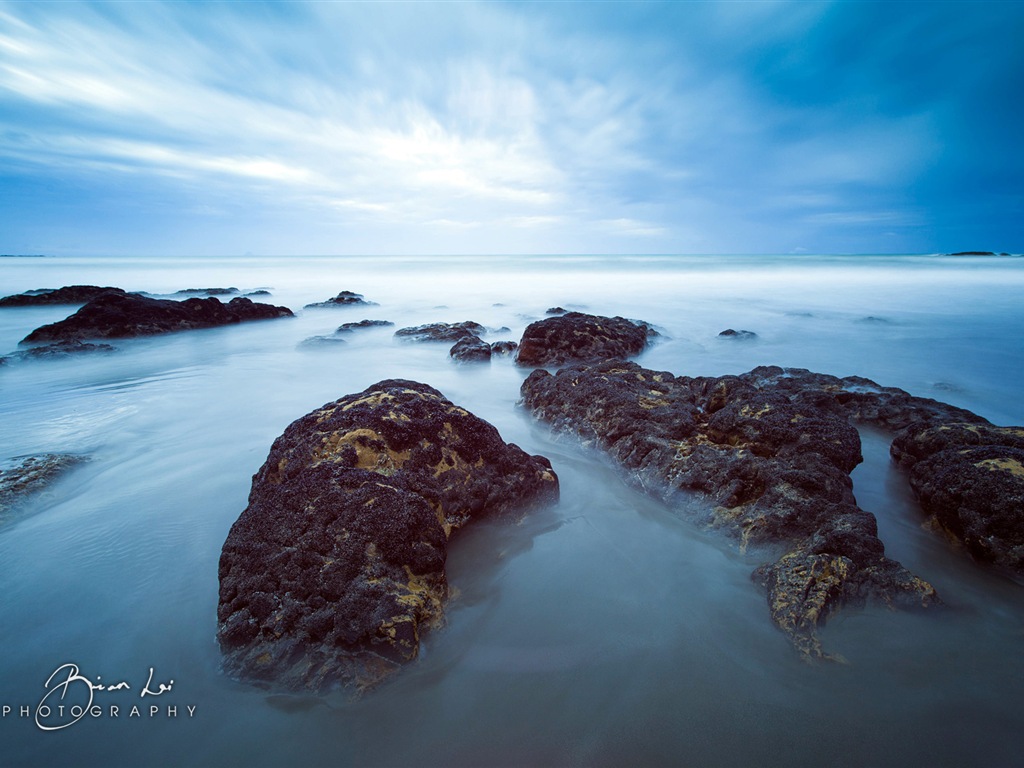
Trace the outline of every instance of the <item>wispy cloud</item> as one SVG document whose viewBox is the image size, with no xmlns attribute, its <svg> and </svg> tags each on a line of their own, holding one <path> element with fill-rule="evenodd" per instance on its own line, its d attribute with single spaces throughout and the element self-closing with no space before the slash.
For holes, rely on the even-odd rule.
<svg viewBox="0 0 1024 768">
<path fill-rule="evenodd" d="M 901 6 L 876 28 L 878 9 L 857 4 L 726 3 L 592 6 L 585 20 L 571 7 L 555 4 L 216 4 L 0 4 L 0 150 L 6 209 L 0 220 L 11 249 L 42 242 L 39 233 L 54 230 L 44 189 L 58 187 L 67 201 L 59 211 L 95 249 L 136 249 L 159 219 L 184 239 L 169 248 L 244 251 L 251 236 L 291 241 L 266 227 L 297 223 L 296 250 L 335 251 L 339 225 L 347 231 L 346 249 L 376 252 L 418 247 L 428 251 L 587 250 L 787 250 L 810 243 L 817 250 L 871 250 L 868 240 L 883 224 L 913 250 L 936 250 L 928 230 L 938 211 L 948 212 L 956 182 L 978 172 L 1003 185 L 1019 180 L 1020 159 L 998 166 L 992 155 L 1021 157 L 1019 133 L 986 128 L 989 147 L 970 146 L 963 105 L 981 106 L 977 83 L 985 82 L 991 104 L 1023 69 L 1019 57 L 1004 51 L 994 60 L 964 60 L 950 87 L 939 88 L 927 71 L 899 70 L 909 45 L 931 50 L 940 35 L 949 55 L 960 57 L 978 45 L 956 22 L 996 43 L 1021 26 L 1021 9 L 987 7 L 991 20 L 960 6 L 937 9 Z M 203 210 L 223 212 L 216 239 L 183 224 Z M 133 230 L 96 207 L 121 199 L 138 211 Z M 169 194 L 187 202 L 175 214 L 163 202 Z M 1000 190 L 1003 210 L 1020 200 Z M 858 57 L 842 58 L 857 36 Z"/>
</svg>

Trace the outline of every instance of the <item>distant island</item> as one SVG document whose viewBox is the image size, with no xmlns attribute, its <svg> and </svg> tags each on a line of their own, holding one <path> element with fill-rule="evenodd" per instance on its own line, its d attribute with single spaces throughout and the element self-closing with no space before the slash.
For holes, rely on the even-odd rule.
<svg viewBox="0 0 1024 768">
<path fill-rule="evenodd" d="M 1011 254 L 1003 252 L 1001 253 L 997 253 L 989 251 L 966 251 L 962 252 L 958 252 L 947 254 L 950 256 L 1010 256 Z"/>
<path fill-rule="evenodd" d="M 42 258 L 46 256 L 43 254 L 0 254 L 0 258 Z"/>
</svg>

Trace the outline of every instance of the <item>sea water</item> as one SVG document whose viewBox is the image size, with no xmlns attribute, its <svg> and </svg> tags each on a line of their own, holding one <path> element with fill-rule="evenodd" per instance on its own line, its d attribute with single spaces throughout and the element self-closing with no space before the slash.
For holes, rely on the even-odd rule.
<svg viewBox="0 0 1024 768">
<path fill-rule="evenodd" d="M 700 529 L 624 482 L 606 459 L 555 436 L 516 405 L 527 371 L 496 357 L 489 365 L 460 365 L 449 360 L 446 344 L 408 344 L 393 338 L 395 328 L 435 321 L 476 320 L 492 330 L 487 340 L 515 339 L 551 305 L 654 323 L 662 336 L 636 360 L 645 366 L 682 375 L 741 373 L 764 363 L 867 378 L 969 408 L 997 424 L 1024 424 L 1024 260 L 1013 258 L 777 256 L 779 257 L 5 258 L 0 260 L 0 295 L 85 282 L 167 295 L 184 288 L 268 289 L 272 295 L 255 299 L 285 305 L 298 317 L 116 342 L 117 352 L 0 366 L 0 459 L 41 452 L 74 452 L 90 459 L 6 519 L 0 527 L 0 764 L 53 765 L 1019 765 L 1024 709 L 1024 587 L 974 563 L 924 527 L 902 473 L 889 463 L 888 434 L 863 430 L 865 462 L 853 474 L 859 504 L 877 515 L 887 553 L 936 586 L 949 608 L 923 615 L 876 608 L 842 609 L 821 632 L 826 649 L 847 662 L 805 664 L 770 621 L 764 596 L 750 579 L 756 555 L 743 555 L 729 539 Z M 548 457 L 561 479 L 561 502 L 514 524 L 481 522 L 456 534 L 446 566 L 453 593 L 445 625 L 425 637 L 419 661 L 357 700 L 341 693 L 320 697 L 281 695 L 227 679 L 215 640 L 218 554 L 232 522 L 245 507 L 252 476 L 290 421 L 323 404 L 389 377 L 426 382 L 499 429 L 504 439 Z M 37 326 L 66 317 L 73 307 L 0 309 L 0 354 L 16 350 L 19 340 Z M 33 717 L 46 693 L 78 671 L 64 687 L 67 727 L 42 730 Z M 389 319 L 396 326 L 352 332 L 344 344 L 302 345 L 347 321 Z M 302 310 L 345 289 L 364 294 L 378 306 Z M 756 339 L 718 337 L 725 328 L 754 331 Z M 89 704 L 79 720 L 70 716 L 71 704 Z M 60 690 L 42 703 L 58 707 Z"/>
</svg>

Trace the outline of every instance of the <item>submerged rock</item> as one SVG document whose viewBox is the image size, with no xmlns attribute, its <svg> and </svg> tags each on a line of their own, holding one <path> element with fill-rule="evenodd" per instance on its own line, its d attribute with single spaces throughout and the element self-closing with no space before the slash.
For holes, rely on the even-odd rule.
<svg viewBox="0 0 1024 768">
<path fill-rule="evenodd" d="M 226 288 L 192 288 L 176 291 L 176 295 L 205 295 L 210 296 L 235 295 L 240 293 L 239 289 L 234 287 Z"/>
<path fill-rule="evenodd" d="M 510 355 L 514 353 L 518 347 L 518 343 L 510 340 L 500 341 L 491 343 L 490 346 L 492 355 Z"/>
<path fill-rule="evenodd" d="M 308 337 L 298 344 L 300 348 L 307 348 L 326 347 L 347 344 L 346 340 L 340 336 L 336 335 L 317 335 L 319 336 Z"/>
<path fill-rule="evenodd" d="M 548 461 L 504 442 L 494 427 L 447 400 L 440 392 L 426 385 L 405 380 L 387 380 L 326 405 L 291 424 L 275 442 L 265 463 L 254 478 L 248 506 L 230 530 L 221 554 L 218 638 L 229 674 L 290 688 L 322 690 L 336 683 L 369 687 L 417 656 L 421 632 L 442 622 L 448 591 L 445 570 L 447 540 L 452 531 L 480 517 L 521 514 L 532 505 L 556 501 L 559 485 Z"/>
<path fill-rule="evenodd" d="M 71 468 L 85 461 L 85 457 L 71 454 L 46 454 L 18 457 L 0 465 L 0 522 L 3 522 L 4 515 L 29 497 L 45 489 L 51 482 Z"/>
<path fill-rule="evenodd" d="M 475 336 L 469 335 L 463 337 L 452 346 L 449 352 L 450 357 L 455 360 L 462 362 L 489 362 L 492 354 L 491 345 Z"/>
<path fill-rule="evenodd" d="M 1020 576 L 1024 575 L 1024 427 L 997 427 L 985 424 L 950 423 L 934 426 L 912 425 L 899 434 L 891 446 L 892 457 L 909 472 L 910 484 L 924 511 L 938 527 L 963 546 L 973 558 L 1005 568 Z"/>
<path fill-rule="evenodd" d="M 107 353 L 116 351 L 116 348 L 109 344 L 84 342 L 79 340 L 65 340 L 13 353 L 1 360 L 56 359 L 98 352 Z"/>
<path fill-rule="evenodd" d="M 650 326 L 648 324 L 619 317 L 610 318 L 575 312 L 569 312 L 561 316 L 547 318 L 528 325 L 519 344 L 516 360 L 522 366 L 561 365 L 572 361 L 589 362 L 612 359 L 620 359 L 638 354 L 647 346 Z"/>
<path fill-rule="evenodd" d="M 76 285 L 53 289 L 40 289 L 0 299 L 0 307 L 40 306 L 45 305 L 65 305 L 84 304 L 105 293 L 125 294 L 125 290 L 114 287 L 103 287 L 88 285 Z"/>
<path fill-rule="evenodd" d="M 455 342 L 466 336 L 479 337 L 486 333 L 486 328 L 480 324 L 472 321 L 465 321 L 457 323 L 446 323 L 440 322 L 399 329 L 394 335 L 402 339 L 419 342 L 424 341 Z"/>
<path fill-rule="evenodd" d="M 356 322 L 350 322 L 342 324 L 336 329 L 335 334 L 347 333 L 356 330 L 374 327 L 382 327 L 393 326 L 394 322 L 383 320 L 375 320 L 366 319 Z"/>
<path fill-rule="evenodd" d="M 558 316 L 566 314 L 569 311 L 559 306 L 549 308 L 545 311 L 545 315 Z"/>
<path fill-rule="evenodd" d="M 696 521 L 735 535 L 744 550 L 754 546 L 767 553 L 781 546 L 785 554 L 756 568 L 754 576 L 766 589 L 771 617 L 806 657 L 826 656 L 816 635 L 816 627 L 839 606 L 873 599 L 895 607 L 928 607 L 941 603 L 933 587 L 884 555 L 874 516 L 856 506 L 849 472 L 861 461 L 859 436 L 853 422 L 864 422 L 890 429 L 939 423 L 952 418 L 983 423 L 975 414 L 856 377 L 843 379 L 802 370 L 764 367 L 739 376 L 688 378 L 642 368 L 631 362 L 612 362 L 593 366 L 571 366 L 553 375 L 544 370 L 534 371 L 521 386 L 524 403 L 534 416 L 590 445 L 608 452 L 640 487 L 672 503 L 681 493 L 696 494 L 708 500 Z"/>
<path fill-rule="evenodd" d="M 758 337 L 757 333 L 747 330 L 740 330 L 738 331 L 730 328 L 718 333 L 719 337 L 741 340 L 752 340 Z"/>
<path fill-rule="evenodd" d="M 28 335 L 22 343 L 97 338 L 123 338 L 226 325 L 247 321 L 294 316 L 288 308 L 257 303 L 242 297 L 235 298 L 226 304 L 213 297 L 204 299 L 192 298 L 182 301 L 156 299 L 130 294 L 106 293 L 94 299 L 64 320 L 38 328 Z"/>
<path fill-rule="evenodd" d="M 377 302 L 368 301 L 360 294 L 345 290 L 336 295 L 336 296 L 322 302 L 313 303 L 305 305 L 305 308 L 317 308 L 347 306 L 377 306 Z"/>
</svg>

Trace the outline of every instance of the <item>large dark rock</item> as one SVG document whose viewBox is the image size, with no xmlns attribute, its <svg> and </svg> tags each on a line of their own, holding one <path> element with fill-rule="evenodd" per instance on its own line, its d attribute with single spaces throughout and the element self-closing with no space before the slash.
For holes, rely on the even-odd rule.
<svg viewBox="0 0 1024 768">
<path fill-rule="evenodd" d="M 37 455 L 19 457 L 0 464 L 0 523 L 4 520 L 6 514 L 29 497 L 40 492 L 58 477 L 73 467 L 85 461 L 85 457 L 71 454 L 41 454 Z"/>
<path fill-rule="evenodd" d="M 1024 427 L 997 427 L 985 424 L 950 423 L 931 427 L 911 426 L 899 434 L 892 444 L 891 453 L 898 463 L 909 471 L 911 485 L 925 513 L 947 534 L 962 545 L 973 558 L 1008 569 L 1019 577 L 1024 575 Z"/>
<path fill-rule="evenodd" d="M 695 513 L 698 522 L 727 531 L 738 539 L 743 550 L 785 554 L 758 567 L 754 576 L 767 590 L 770 616 L 806 657 L 824 656 L 815 628 L 840 606 L 872 599 L 898 607 L 928 607 L 941 602 L 932 586 L 885 556 L 873 515 L 856 506 L 849 472 L 861 461 L 859 436 L 853 421 L 883 426 L 935 423 L 952 415 L 984 421 L 971 413 L 858 378 L 843 379 L 796 369 L 764 367 L 739 376 L 688 378 L 642 368 L 631 362 L 611 362 L 589 367 L 572 365 L 553 375 L 544 370 L 534 371 L 521 386 L 525 405 L 537 418 L 610 454 L 639 486 L 673 504 L 694 493 L 706 503 L 678 505 Z"/>
<path fill-rule="evenodd" d="M 337 307 L 360 306 L 377 306 L 377 302 L 368 301 L 360 294 L 345 290 L 336 295 L 336 296 L 322 302 L 313 303 L 305 305 L 305 308 L 322 308 Z"/>
<path fill-rule="evenodd" d="M 105 293 L 94 299 L 64 320 L 38 328 L 24 339 L 23 343 L 95 338 L 122 338 L 157 334 L 182 330 L 213 327 L 248 321 L 293 316 L 288 308 L 252 302 L 249 298 L 238 297 L 225 304 L 214 298 L 191 298 L 183 301 L 163 300 L 128 294 Z"/>
<path fill-rule="evenodd" d="M 43 289 L 7 297 L 0 299 L 0 307 L 11 307 L 53 305 L 65 305 L 84 304 L 105 293 L 126 294 L 123 289 L 112 287 L 103 287 L 87 285 L 75 285 L 54 289 Z"/>
<path fill-rule="evenodd" d="M 337 683 L 370 686 L 417 656 L 421 632 L 441 623 L 448 591 L 445 570 L 447 540 L 452 531 L 479 517 L 520 514 L 530 506 L 557 500 L 558 483 L 548 461 L 504 442 L 494 427 L 455 405 L 428 385 L 402 380 L 387 380 L 326 405 L 291 424 L 274 443 L 266 462 L 254 478 L 248 506 L 230 530 L 220 560 L 219 640 L 229 674 L 286 687 L 320 690 Z"/>
<path fill-rule="evenodd" d="M 462 362 L 489 362 L 492 354 L 491 345 L 475 336 L 469 335 L 463 337 L 452 346 L 449 352 L 450 357 L 455 360 Z"/>
<path fill-rule="evenodd" d="M 516 359 L 519 364 L 525 366 L 561 365 L 572 361 L 591 362 L 624 358 L 638 354 L 647 346 L 650 327 L 646 324 L 619 317 L 610 318 L 575 312 L 569 312 L 561 316 L 551 317 L 531 323 L 525 330 L 519 345 Z"/>
<path fill-rule="evenodd" d="M 446 323 L 440 322 L 399 329 L 394 335 L 398 338 L 410 341 L 419 341 L 456 342 L 466 336 L 479 337 L 486 333 L 486 328 L 480 324 L 472 321 L 465 321 L 457 323 Z"/>
</svg>

